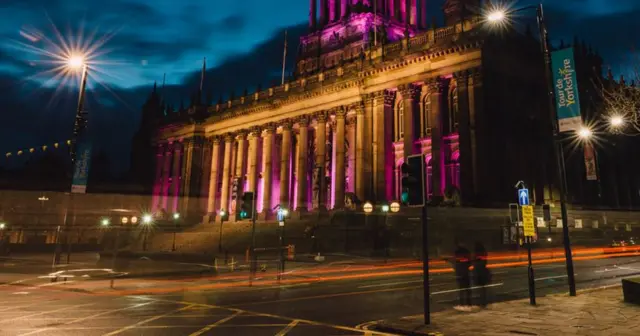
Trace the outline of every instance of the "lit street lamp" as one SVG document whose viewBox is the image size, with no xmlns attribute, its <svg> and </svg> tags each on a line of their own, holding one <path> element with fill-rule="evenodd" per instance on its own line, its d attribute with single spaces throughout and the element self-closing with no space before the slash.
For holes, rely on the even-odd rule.
<svg viewBox="0 0 640 336">
<path fill-rule="evenodd" d="M 623 126 L 624 122 L 624 118 L 621 116 L 611 116 L 609 122 L 612 127 L 613 127 L 617 128 Z"/>
<path fill-rule="evenodd" d="M 175 213 L 173 214 L 174 224 L 173 241 L 172 244 L 172 251 L 176 251 L 176 237 L 178 229 L 178 220 L 180 219 L 180 215 L 179 213 Z"/>
<path fill-rule="evenodd" d="M 587 127 L 585 127 L 583 126 L 578 132 L 578 134 L 580 138 L 585 140 L 590 139 L 593 135 L 593 134 L 592 130 Z"/>
<path fill-rule="evenodd" d="M 560 185 L 560 199 L 563 234 L 563 241 L 565 253 L 567 274 L 569 286 L 569 291 L 571 296 L 576 296 L 575 278 L 568 224 L 568 215 L 566 203 L 566 176 L 563 147 L 559 137 L 560 134 L 556 106 L 556 100 L 553 82 L 552 66 L 551 61 L 551 51 L 548 32 L 542 3 L 537 5 L 529 6 L 514 10 L 508 10 L 496 8 L 486 15 L 486 20 L 493 24 L 499 24 L 504 23 L 508 20 L 510 15 L 526 10 L 535 9 L 540 36 L 541 48 L 544 57 L 545 73 L 545 78 L 547 86 L 549 110 L 550 113 L 554 139 L 554 144 L 553 149 L 557 164 L 557 179 Z M 582 134 L 587 135 L 587 131 Z"/>
<path fill-rule="evenodd" d="M 105 227 L 110 225 L 110 220 L 106 218 L 104 218 L 103 220 L 102 218 L 101 225 L 104 226 L 105 226 Z"/>
</svg>

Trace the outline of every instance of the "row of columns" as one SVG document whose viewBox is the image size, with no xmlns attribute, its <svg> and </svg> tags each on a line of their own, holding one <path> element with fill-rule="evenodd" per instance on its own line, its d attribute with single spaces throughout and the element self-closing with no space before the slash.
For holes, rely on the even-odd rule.
<svg viewBox="0 0 640 336">
<path fill-rule="evenodd" d="M 365 0 L 363 3 L 370 6 L 372 11 L 375 9 L 378 14 L 390 19 L 413 26 L 427 28 L 427 0 Z M 316 29 L 321 29 L 326 25 L 340 20 L 347 16 L 349 12 L 349 6 L 356 5 L 360 0 L 320 0 L 320 16 L 318 22 L 317 13 L 318 4 L 317 0 L 310 0 L 309 7 L 309 27 L 312 31 Z"/>
</svg>

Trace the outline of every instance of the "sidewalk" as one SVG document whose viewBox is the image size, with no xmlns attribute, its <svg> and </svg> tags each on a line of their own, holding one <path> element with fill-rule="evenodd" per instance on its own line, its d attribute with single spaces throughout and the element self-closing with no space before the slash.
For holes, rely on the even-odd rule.
<svg viewBox="0 0 640 336">
<path fill-rule="evenodd" d="M 487 309 L 470 312 L 460 312 L 453 310 L 432 314 L 430 327 L 422 325 L 422 315 L 381 322 L 372 329 L 405 335 L 442 335 L 446 336 L 481 335 L 614 335 L 626 336 L 640 335 L 640 306 L 627 304 L 622 301 L 622 287 L 614 287 L 605 289 L 582 292 L 576 298 L 565 295 L 550 296 L 538 298 L 538 305 L 534 307 L 530 305 L 528 299 L 492 304 Z"/>
</svg>

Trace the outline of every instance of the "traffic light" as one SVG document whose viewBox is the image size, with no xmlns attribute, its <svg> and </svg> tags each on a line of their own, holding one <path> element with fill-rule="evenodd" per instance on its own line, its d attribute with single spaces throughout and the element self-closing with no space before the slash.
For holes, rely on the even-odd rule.
<svg viewBox="0 0 640 336">
<path fill-rule="evenodd" d="M 254 192 L 245 192 L 242 196 L 241 200 L 240 205 L 237 212 L 237 217 L 239 220 L 252 219 L 254 212 Z"/>
<path fill-rule="evenodd" d="M 417 207 L 424 206 L 425 202 L 424 161 L 424 155 L 415 155 L 413 156 L 409 156 L 406 161 L 402 166 L 402 187 L 401 202 L 410 207 Z"/>
</svg>

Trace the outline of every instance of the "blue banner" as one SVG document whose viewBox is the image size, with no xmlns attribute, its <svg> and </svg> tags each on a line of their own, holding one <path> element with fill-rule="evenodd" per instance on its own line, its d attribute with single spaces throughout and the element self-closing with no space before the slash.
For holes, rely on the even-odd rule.
<svg viewBox="0 0 640 336">
<path fill-rule="evenodd" d="M 560 132 L 575 131 L 579 130 L 582 124 L 577 77 L 574 57 L 573 48 L 568 48 L 552 52 L 552 67 L 556 99 L 557 115 Z"/>
<path fill-rule="evenodd" d="M 92 145 L 88 142 L 81 142 L 77 144 L 76 159 L 72 184 L 71 193 L 78 193 L 82 194 L 86 193 L 87 186 L 88 182 L 89 172 L 91 161 Z"/>
</svg>

